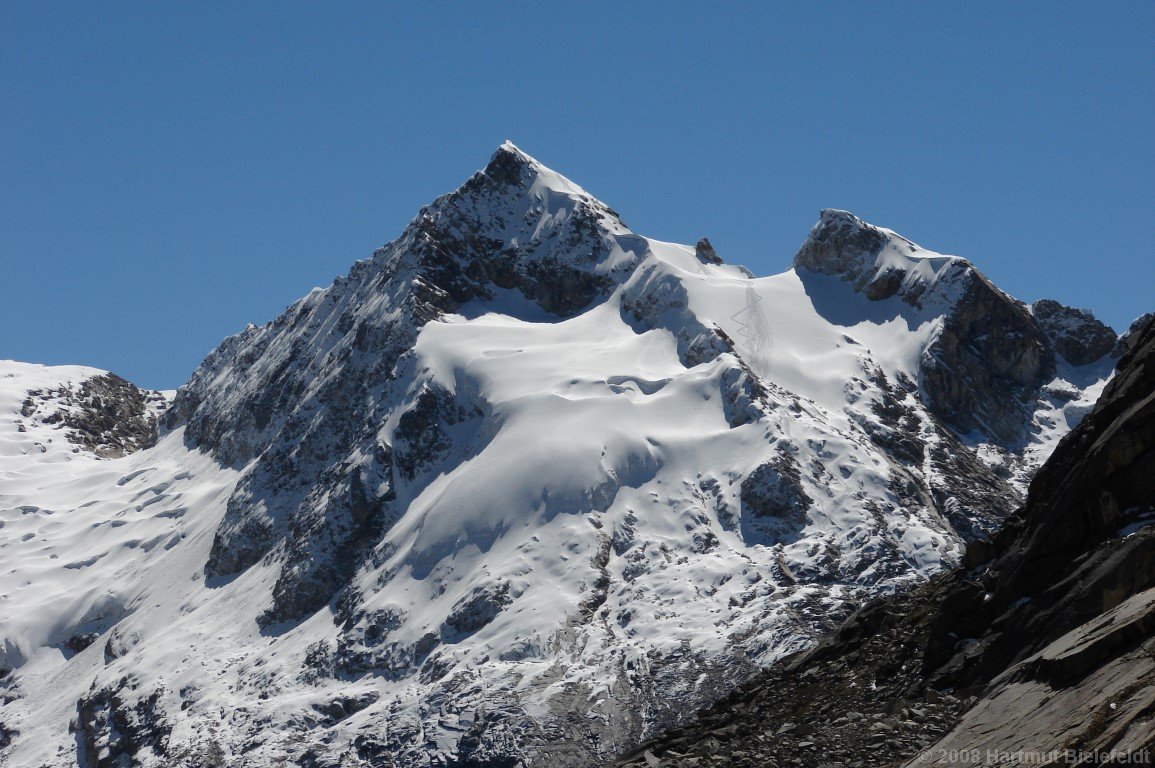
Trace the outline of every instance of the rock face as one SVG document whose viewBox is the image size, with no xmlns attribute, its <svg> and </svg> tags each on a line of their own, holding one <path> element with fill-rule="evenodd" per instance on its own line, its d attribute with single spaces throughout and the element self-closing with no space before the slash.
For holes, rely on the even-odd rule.
<svg viewBox="0 0 1155 768">
<path fill-rule="evenodd" d="M 1134 342 L 1092 413 L 1061 444 L 1033 481 L 1027 502 L 992 541 L 971 546 L 965 566 L 907 594 L 870 603 L 814 649 L 780 663 L 700 715 L 698 721 L 641 748 L 618 764 L 623 766 L 774 765 L 957 765 L 956 755 L 1027 755 L 1026 762 L 1038 762 L 1053 751 L 1107 755 L 1120 764 L 1149 764 L 1155 744 L 1155 663 L 1152 651 L 1155 646 L 1155 321 L 1149 320 L 1134 332 Z"/>
<path fill-rule="evenodd" d="M 957 430 L 964 433 L 985 432 L 1008 445 L 1023 438 L 1042 385 L 1055 375 L 1055 362 L 1042 332 L 1022 306 L 1000 291 L 971 269 L 960 281 L 964 286 L 961 298 L 946 319 L 941 334 L 926 352 L 921 373 L 921 383 L 928 405 Z"/>
<path fill-rule="evenodd" d="M 813 503 L 813 499 L 807 496 L 800 478 L 800 470 L 787 455 L 781 455 L 773 461 L 762 464 L 749 474 L 742 483 L 740 495 L 743 509 L 744 523 L 750 530 L 752 537 L 757 530 L 758 535 L 768 541 L 787 535 L 801 528 L 806 519 L 806 511 Z"/>
<path fill-rule="evenodd" d="M 1117 357 L 1121 357 L 1134 349 L 1141 333 L 1155 317 L 1155 312 L 1149 312 L 1135 319 L 1126 332 L 1120 336 L 1112 354 Z"/>
<path fill-rule="evenodd" d="M 1112 352 L 1118 341 L 1116 333 L 1086 310 L 1067 307 L 1054 300 L 1044 299 L 1036 302 L 1029 308 L 1058 354 L 1073 365 L 1080 366 L 1095 362 Z"/>
<path fill-rule="evenodd" d="M 827 209 L 821 212 L 819 220 L 794 258 L 794 267 L 838 277 L 851 283 L 856 291 L 864 292 L 871 299 L 889 298 L 897 293 L 910 272 L 899 266 L 891 267 L 878 263 L 878 257 L 889 241 L 887 234 L 878 228 L 869 225 L 846 211 Z"/>
<path fill-rule="evenodd" d="M 707 237 L 700 238 L 695 247 L 695 254 L 699 259 L 705 263 L 718 265 L 724 263 L 718 255 Z"/>
<path fill-rule="evenodd" d="M 96 768 L 119 768 L 124 765 L 136 765 L 167 756 L 172 725 L 167 722 L 160 701 L 164 691 L 152 691 L 146 696 L 132 702 L 124 693 L 136 687 L 127 679 L 123 679 L 117 687 L 97 690 L 77 704 L 78 751 L 78 763 Z"/>
</svg>

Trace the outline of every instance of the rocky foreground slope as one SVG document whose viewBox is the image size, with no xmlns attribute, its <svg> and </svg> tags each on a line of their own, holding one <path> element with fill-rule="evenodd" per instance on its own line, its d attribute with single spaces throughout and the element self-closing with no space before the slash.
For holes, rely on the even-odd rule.
<svg viewBox="0 0 1155 768">
<path fill-rule="evenodd" d="M 724 262 L 706 241 L 686 247 L 639 236 L 612 209 L 508 143 L 460 188 L 425 207 L 399 237 L 264 325 L 225 339 L 176 394 L 154 437 L 131 390 L 76 395 L 126 419 L 123 431 L 100 428 L 61 463 L 42 460 L 30 431 L 57 429 L 19 378 L 0 379 L 6 451 L 0 464 L 0 755 L 13 766 L 182 766 L 593 766 L 679 723 L 766 665 L 814 643 L 869 598 L 911 588 L 960 561 L 968 543 L 989 536 L 1020 503 L 1022 490 L 1055 443 L 1088 413 L 1125 346 L 1091 315 L 1043 301 L 1030 307 L 1004 294 L 965 259 L 937 254 L 842 211 L 824 211 L 786 273 L 760 278 Z"/>
<path fill-rule="evenodd" d="M 901 766 L 981 764 L 1148 765 L 1155 759 L 1155 319 L 1149 318 L 1132 333 L 1118 372 L 1089 416 L 1059 446 L 1032 483 L 1027 501 L 990 542 L 972 543 L 963 566 L 903 595 L 877 601 L 856 612 L 834 635 L 814 649 L 782 661 L 725 698 L 693 723 L 637 750 L 622 766 Z"/>
</svg>

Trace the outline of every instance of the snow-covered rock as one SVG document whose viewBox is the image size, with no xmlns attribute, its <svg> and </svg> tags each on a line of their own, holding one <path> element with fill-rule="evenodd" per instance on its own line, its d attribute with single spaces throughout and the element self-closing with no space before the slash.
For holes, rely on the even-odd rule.
<svg viewBox="0 0 1155 768">
<path fill-rule="evenodd" d="M 1038 321 L 962 259 L 935 254 L 842 212 L 825 212 L 788 272 L 762 279 L 722 261 L 706 240 L 688 247 L 637 236 L 611 208 L 507 143 L 461 187 L 424 208 L 402 234 L 327 288 L 316 289 L 263 328 L 250 327 L 220 344 L 175 396 L 156 446 L 112 461 L 84 460 L 67 479 L 22 455 L 0 487 L 0 641 L 6 650 L 5 756 L 15 764 L 74 765 L 79 748 L 90 765 L 275 765 L 286 758 L 312 765 L 593 765 L 680 721 L 764 664 L 809 644 L 867 596 L 904 588 L 958 561 L 967 541 L 983 536 L 1017 505 L 1030 474 L 1103 386 L 1111 368 L 1058 362 Z M 95 636 L 83 648 L 66 647 L 76 626 Z"/>
<path fill-rule="evenodd" d="M 69 460 L 72 454 L 94 455 L 105 458 L 116 458 L 150 446 L 155 442 L 158 418 L 166 409 L 173 393 L 142 390 L 115 374 L 81 366 L 47 366 L 0 360 L 0 456 L 52 455 L 50 460 Z"/>
</svg>

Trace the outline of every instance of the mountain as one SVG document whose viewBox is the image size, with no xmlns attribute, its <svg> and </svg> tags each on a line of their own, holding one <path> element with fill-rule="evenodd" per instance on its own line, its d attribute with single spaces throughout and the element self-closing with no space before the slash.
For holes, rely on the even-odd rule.
<svg viewBox="0 0 1155 768">
<path fill-rule="evenodd" d="M 997 289 L 968 261 L 931 252 L 843 211 L 824 211 L 786 273 L 762 278 L 724 262 L 705 238 L 689 247 L 635 235 L 611 208 L 507 142 L 463 186 L 425 207 L 401 234 L 325 289 L 316 289 L 264 327 L 250 326 L 215 349 L 165 406 L 154 437 L 113 440 L 119 458 L 81 439 L 65 466 L 39 460 L 13 418 L 0 424 L 10 450 L 0 467 L 0 632 L 3 636 L 2 754 L 12 765 L 177 765 L 446 766 L 594 766 L 677 724 L 775 660 L 810 647 L 868 599 L 913 588 L 960 561 L 969 543 L 987 539 L 1017 506 L 1036 469 L 1097 399 L 1126 345 L 1090 314 L 1050 302 L 1025 305 Z M 0 379 L 4 407 L 76 379 L 70 369 L 43 369 L 42 380 Z M 123 387 L 100 402 L 127 413 L 154 396 Z"/>
<path fill-rule="evenodd" d="M 695 722 L 635 751 L 621 766 L 697 766 L 709 760 L 728 765 L 956 765 L 964 762 L 992 764 L 1150 764 L 1155 744 L 1155 513 L 1155 318 L 1148 317 L 1129 334 L 1128 351 L 1119 361 L 1119 371 L 1090 414 L 1063 440 L 1032 483 L 1026 502 L 991 541 L 972 545 L 962 566 L 905 594 L 879 599 L 854 614 L 838 631 L 811 650 L 782 661 L 717 704 Z"/>
</svg>

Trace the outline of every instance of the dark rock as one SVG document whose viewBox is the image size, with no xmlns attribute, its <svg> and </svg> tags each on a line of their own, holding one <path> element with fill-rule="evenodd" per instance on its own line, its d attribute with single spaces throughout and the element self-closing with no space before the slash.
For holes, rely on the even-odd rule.
<svg viewBox="0 0 1155 768">
<path fill-rule="evenodd" d="M 105 458 L 116 458 L 152 446 L 156 439 L 157 422 L 149 405 L 164 403 L 161 394 L 143 391 L 119 376 L 110 373 L 91 377 L 82 381 L 75 390 L 65 387 L 49 391 L 36 390 L 29 392 L 22 405 L 21 414 L 27 418 L 37 418 L 43 423 L 61 426 L 70 442 Z M 56 405 L 65 406 L 52 410 Z"/>
<path fill-rule="evenodd" d="M 994 553 L 994 548 L 988 540 L 984 539 L 974 539 L 968 543 L 965 552 L 962 563 L 962 567 L 969 570 L 976 568 L 990 561 Z"/>
<path fill-rule="evenodd" d="M 872 288 L 878 276 L 874 261 L 887 242 L 887 236 L 880 230 L 862 221 L 848 212 L 829 209 L 821 211 L 820 219 L 795 257 L 794 265 L 816 273 L 838 276 L 853 283 L 856 290 L 869 291 L 874 299 L 888 298 L 895 290 L 888 291 L 894 280 L 883 274 L 881 281 L 885 287 Z"/>
<path fill-rule="evenodd" d="M 1031 414 L 1041 386 L 1054 377 L 1055 362 L 1050 345 L 1038 325 L 1023 306 L 1000 291 L 978 272 L 971 268 L 964 278 L 965 288 L 960 298 L 945 319 L 943 327 L 920 361 L 920 382 L 926 404 L 959 433 L 985 433 L 998 442 L 1009 444 L 1022 439 L 1031 421 Z"/>
<path fill-rule="evenodd" d="M 1146 313 L 1135 319 L 1129 327 L 1127 331 L 1120 336 L 1116 346 L 1112 353 L 1115 357 L 1121 357 L 1133 350 L 1143 329 L 1155 318 L 1155 312 Z"/>
<path fill-rule="evenodd" d="M 1032 313 L 1058 353 L 1073 365 L 1080 366 L 1094 362 L 1111 353 L 1119 339 L 1111 328 L 1095 318 L 1091 312 L 1065 306 L 1054 300 L 1044 299 L 1036 302 L 1031 307 Z"/>
<path fill-rule="evenodd" d="M 69 649 L 72 653 L 79 653 L 88 647 L 99 638 L 99 633 L 93 632 L 72 635 L 65 643 L 65 647 Z"/>
<path fill-rule="evenodd" d="M 726 369 L 723 374 L 721 384 L 724 414 L 730 427 L 736 427 L 757 421 L 770 409 L 769 394 L 765 383 L 745 365 Z"/>
<path fill-rule="evenodd" d="M 724 264 L 723 260 L 719 257 L 711 243 L 706 237 L 702 237 L 697 242 L 695 248 L 695 255 L 701 262 L 717 265 Z"/>
<path fill-rule="evenodd" d="M 471 594 L 454 606 L 442 627 L 442 638 L 449 637 L 456 640 L 473 633 L 492 622 L 503 609 L 514 600 L 510 594 L 510 585 L 507 580 L 493 584 L 488 584 L 475 588 Z"/>
<path fill-rule="evenodd" d="M 814 501 L 805 493 L 801 480 L 801 472 L 792 458 L 785 454 L 781 454 L 772 461 L 759 465 L 743 480 L 740 491 L 742 527 L 745 538 L 750 542 L 770 543 L 784 540 L 796 534 L 806 521 L 806 512 Z"/>
<path fill-rule="evenodd" d="M 324 704 L 313 705 L 314 710 L 326 717 L 326 725 L 330 726 L 352 715 L 365 709 L 378 701 L 381 695 L 374 691 L 369 691 L 356 696 L 343 696 L 332 699 Z"/>
<path fill-rule="evenodd" d="M 688 368 L 710 361 L 727 352 L 734 352 L 733 341 L 716 326 L 703 324 L 689 309 L 689 297 L 683 284 L 676 276 L 651 265 L 625 292 L 621 300 L 622 318 L 639 332 L 660 328 L 668 330 L 675 335 L 680 361 Z"/>
<path fill-rule="evenodd" d="M 157 689 L 146 695 L 141 696 L 126 677 L 116 685 L 99 689 L 77 702 L 78 741 L 82 754 L 78 756 L 78 763 L 95 768 L 121 768 L 125 765 L 138 765 L 146 762 L 142 753 L 148 752 L 153 760 L 163 760 L 167 754 L 168 744 L 172 729 L 160 701 L 164 691 Z"/>
<path fill-rule="evenodd" d="M 401 416 L 394 434 L 394 460 L 398 468 L 407 479 L 412 480 L 420 470 L 430 466 L 443 456 L 451 444 L 448 433 L 449 428 L 459 423 L 469 416 L 450 393 L 437 386 L 426 385 L 420 391 L 411 405 Z"/>
<path fill-rule="evenodd" d="M 869 422 L 862 425 L 870 435 L 872 442 L 882 448 L 896 460 L 912 465 L 921 466 L 924 460 L 926 447 L 919 437 L 921 422 L 914 408 L 904 403 L 900 398 L 905 398 L 906 393 L 894 388 L 880 368 L 871 372 L 870 380 L 878 387 L 879 397 L 872 403 L 871 409 L 879 419 L 879 423 Z"/>
</svg>

